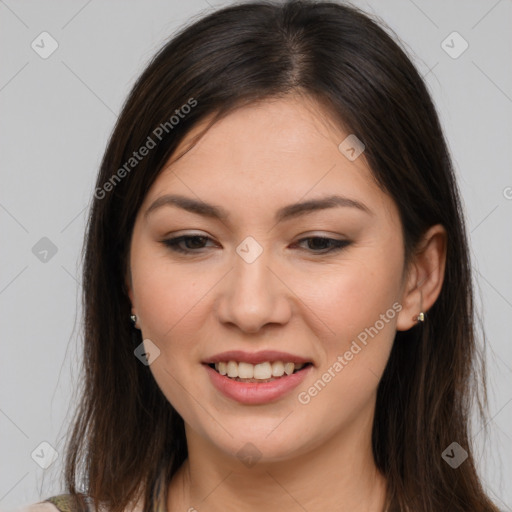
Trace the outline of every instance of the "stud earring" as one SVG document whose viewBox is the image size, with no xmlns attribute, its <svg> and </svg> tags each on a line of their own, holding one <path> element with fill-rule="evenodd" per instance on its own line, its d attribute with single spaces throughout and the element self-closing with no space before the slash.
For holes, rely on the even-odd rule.
<svg viewBox="0 0 512 512">
<path fill-rule="evenodd" d="M 420 322 L 424 322 L 425 318 L 425 313 L 422 311 L 423 307 L 423 295 L 421 291 L 420 292 L 420 311 L 418 315 L 414 317 L 413 316 L 413 321 Z"/>
<path fill-rule="evenodd" d="M 137 316 L 133 314 L 131 314 L 130 317 L 131 320 L 134 326 L 135 326 L 135 325 L 137 321 Z"/>
</svg>

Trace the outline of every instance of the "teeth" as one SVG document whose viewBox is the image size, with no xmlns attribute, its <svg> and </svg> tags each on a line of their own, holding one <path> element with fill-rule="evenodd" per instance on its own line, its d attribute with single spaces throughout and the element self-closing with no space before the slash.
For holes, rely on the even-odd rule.
<svg viewBox="0 0 512 512">
<path fill-rule="evenodd" d="M 295 368 L 295 367 L 294 363 L 289 362 L 284 365 L 284 370 L 287 375 L 288 375 L 292 374 Z"/>
<path fill-rule="evenodd" d="M 229 361 L 227 364 L 227 376 L 233 378 L 239 377 L 238 376 L 238 365 L 237 363 L 233 361 Z"/>
<path fill-rule="evenodd" d="M 255 378 L 262 378 L 255 375 L 256 371 L 255 370 L 259 365 L 255 366 L 249 363 L 244 362 L 240 362 L 238 365 L 238 374 L 237 376 L 241 378 L 253 378 L 253 374 Z"/>
<path fill-rule="evenodd" d="M 281 361 L 277 361 L 272 363 L 272 375 L 276 377 L 280 377 L 280 376 L 284 375 L 284 365 Z"/>
<path fill-rule="evenodd" d="M 295 370 L 299 370 L 305 366 L 305 363 L 296 364 L 289 362 L 284 363 L 281 361 L 269 362 L 265 362 L 254 365 L 246 362 L 227 361 L 229 362 L 223 362 L 215 363 L 215 369 L 222 375 L 226 375 L 231 378 L 252 379 L 266 380 L 275 377 L 280 377 L 284 375 L 291 375 Z"/>
<path fill-rule="evenodd" d="M 272 377 L 272 367 L 270 363 L 268 362 L 258 364 L 254 365 L 254 378 L 259 379 L 268 379 Z"/>
</svg>

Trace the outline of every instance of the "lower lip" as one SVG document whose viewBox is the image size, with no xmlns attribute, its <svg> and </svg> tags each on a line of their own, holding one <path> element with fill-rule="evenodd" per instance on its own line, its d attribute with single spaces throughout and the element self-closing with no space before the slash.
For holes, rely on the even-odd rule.
<svg viewBox="0 0 512 512">
<path fill-rule="evenodd" d="M 281 377 L 273 381 L 264 383 L 256 383 L 240 382 L 222 375 L 209 366 L 205 364 L 206 369 L 214 386 L 222 393 L 226 396 L 240 403 L 254 405 L 268 403 L 276 400 L 282 397 L 298 386 L 306 377 L 313 366 L 309 365 L 305 368 L 293 374 Z"/>
</svg>

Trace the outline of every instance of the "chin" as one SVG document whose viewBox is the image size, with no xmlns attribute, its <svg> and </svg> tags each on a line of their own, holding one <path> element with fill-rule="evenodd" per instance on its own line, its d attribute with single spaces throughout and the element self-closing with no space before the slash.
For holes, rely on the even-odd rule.
<svg viewBox="0 0 512 512">
<path fill-rule="evenodd" d="M 289 419 L 285 419 L 280 425 L 282 419 L 270 418 L 260 420 L 248 417 L 238 422 L 223 423 L 223 426 L 233 437 L 221 428 L 211 433 L 211 423 L 203 433 L 202 436 L 217 449 L 230 457 L 234 457 L 248 467 L 252 467 L 256 462 L 260 464 L 282 462 L 305 454 L 321 443 L 320 436 L 314 436 L 315 441 L 304 437 L 304 426 L 297 425 L 290 423 L 285 426 Z"/>
</svg>

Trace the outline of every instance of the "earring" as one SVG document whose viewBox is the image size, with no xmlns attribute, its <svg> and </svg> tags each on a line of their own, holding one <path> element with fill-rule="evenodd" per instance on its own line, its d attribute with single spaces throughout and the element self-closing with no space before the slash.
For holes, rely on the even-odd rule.
<svg viewBox="0 0 512 512">
<path fill-rule="evenodd" d="M 420 311 L 418 315 L 414 317 L 413 316 L 413 321 L 420 322 L 424 322 L 425 318 L 425 313 L 422 311 L 423 307 L 423 295 L 421 291 L 420 292 Z"/>
<path fill-rule="evenodd" d="M 135 325 L 137 321 L 137 316 L 133 314 L 131 314 L 130 317 L 131 320 L 134 326 L 135 326 Z"/>
</svg>

